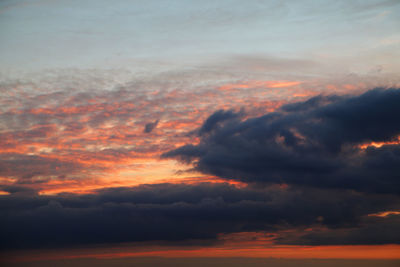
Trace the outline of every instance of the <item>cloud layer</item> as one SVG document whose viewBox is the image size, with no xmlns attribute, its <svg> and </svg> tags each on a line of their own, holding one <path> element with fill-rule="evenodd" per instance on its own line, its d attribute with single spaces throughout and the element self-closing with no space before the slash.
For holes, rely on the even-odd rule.
<svg viewBox="0 0 400 267">
<path fill-rule="evenodd" d="M 236 179 L 244 182 L 257 183 L 281 183 L 322 188 L 338 188 L 355 190 L 363 192 L 400 194 L 400 146 L 398 140 L 400 133 L 400 89 L 375 89 L 358 96 L 317 96 L 306 101 L 282 106 L 280 110 L 260 116 L 242 120 L 240 114 L 236 114 L 231 111 L 218 111 L 208 118 L 198 132 L 200 140 L 199 144 L 188 144 L 163 154 L 163 158 L 176 158 L 184 162 L 193 164 L 198 171 L 229 179 Z"/>
<path fill-rule="evenodd" d="M 28 85 L 16 86 L 15 92 L 2 99 L 0 154 L 0 192 L 10 195 L 0 195 L 0 229 L 1 249 L 60 247 L 128 242 L 146 242 L 159 243 L 187 242 L 210 244 L 229 241 L 233 234 L 250 232 L 269 235 L 268 244 L 328 245 L 333 244 L 377 244 L 400 243 L 399 214 L 393 212 L 386 216 L 370 216 L 383 211 L 399 211 L 400 124 L 398 120 L 400 89 L 375 89 L 360 95 L 323 95 L 298 102 L 306 97 L 319 94 L 318 85 L 306 92 L 302 83 L 277 81 L 235 81 L 206 84 L 201 83 L 187 90 L 181 88 L 195 83 L 195 77 L 188 75 L 178 89 L 173 88 L 176 83 L 143 81 L 125 85 L 114 90 L 76 91 L 65 88 L 61 90 L 38 92 Z M 193 184 L 160 183 L 163 172 L 156 169 L 164 164 L 170 172 L 176 171 L 174 160 L 158 161 L 161 154 L 163 158 L 180 160 L 197 172 L 194 178 L 185 171 Z M 78 188 L 85 194 L 39 195 L 50 188 L 58 188 L 58 192 Z M 153 184 L 134 187 L 114 187 L 144 183 L 149 171 L 152 176 L 148 179 Z M 220 110 L 210 114 L 216 101 Z M 200 183 L 204 177 L 216 183 Z M 237 186 L 221 183 L 228 180 Z"/>
<path fill-rule="evenodd" d="M 277 186 L 262 188 L 245 187 L 240 189 L 232 185 L 203 183 L 198 185 L 170 184 L 144 185 L 136 187 L 111 188 L 98 191 L 94 194 L 84 195 L 74 195 L 42 196 L 17 193 L 0 197 L 0 232 L 2 249 L 59 247 L 96 244 L 147 241 L 191 241 L 223 242 L 218 238 L 222 234 L 245 232 L 259 232 L 279 233 L 275 242 L 281 243 L 322 244 L 363 244 L 400 243 L 400 230 L 397 223 L 400 216 L 396 215 L 385 218 L 367 216 L 383 209 L 398 207 L 400 203 L 399 199 L 393 196 L 369 195 L 346 191 L 294 187 L 284 188 Z M 358 238 L 366 229 L 372 227 L 378 235 L 372 234 Z M 315 227 L 322 230 L 314 234 L 303 230 L 310 227 Z M 391 230 L 382 231 L 390 224 Z M 297 233 L 293 234 L 293 229 L 298 229 Z M 341 238 L 337 237 L 336 232 L 340 233 Z"/>
</svg>

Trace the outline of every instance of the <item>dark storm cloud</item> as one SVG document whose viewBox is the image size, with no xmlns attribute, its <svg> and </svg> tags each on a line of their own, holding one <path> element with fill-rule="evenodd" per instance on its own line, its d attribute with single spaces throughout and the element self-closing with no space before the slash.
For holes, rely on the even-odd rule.
<svg viewBox="0 0 400 267">
<path fill-rule="evenodd" d="M 278 187 L 256 188 L 249 187 L 239 188 L 226 184 L 211 184 L 205 183 L 196 185 L 174 184 L 145 185 L 132 188 L 116 188 L 101 190 L 96 194 L 84 195 L 62 195 L 54 196 L 14 195 L 0 196 L 0 245 L 1 249 L 24 248 L 57 247 L 93 244 L 146 241 L 216 240 L 218 234 L 248 231 L 274 231 L 319 224 L 333 229 L 340 228 L 357 227 L 364 217 L 368 214 L 399 206 L 399 200 L 392 196 L 367 195 L 350 191 L 324 190 L 309 188 L 289 188 L 283 189 Z"/>
<path fill-rule="evenodd" d="M 34 189 L 30 187 L 18 185 L 0 185 L 0 190 L 1 190 L 10 194 L 29 195 L 35 195 L 38 193 L 37 190 Z"/>
<path fill-rule="evenodd" d="M 202 135 L 207 133 L 215 129 L 222 123 L 227 120 L 231 120 L 239 118 L 241 115 L 240 113 L 236 113 L 230 110 L 226 111 L 222 110 L 219 110 L 213 114 L 208 118 L 207 119 L 202 126 L 199 131 L 199 135 Z"/>
<path fill-rule="evenodd" d="M 149 133 L 153 131 L 157 126 L 159 122 L 159 120 L 157 120 L 151 123 L 147 123 L 145 126 L 144 131 L 145 133 Z"/>
<path fill-rule="evenodd" d="M 385 142 L 394 141 L 400 134 L 400 89 L 375 89 L 358 96 L 318 96 L 307 101 L 283 106 L 279 111 L 241 121 L 232 112 L 219 111 L 209 117 L 200 129 L 199 134 L 201 140 L 198 145 L 186 145 L 163 154 L 163 158 L 176 158 L 185 162 L 194 164 L 196 170 L 204 173 L 247 182 L 270 183 L 284 183 L 326 188 L 339 188 L 352 189 L 365 192 L 390 193 L 400 193 L 400 145 L 396 144 L 360 149 L 360 145 L 367 142 Z M 225 120 L 217 122 L 217 127 L 211 127 L 209 122 L 221 116 L 225 114 Z"/>
<path fill-rule="evenodd" d="M 383 218 L 375 218 L 367 217 L 362 220 L 358 227 L 350 228 L 336 228 L 316 230 L 307 233 L 303 232 L 301 235 L 285 236 L 276 241 L 277 243 L 298 245 L 306 244 L 311 245 L 350 245 L 379 244 L 400 244 L 400 215 L 393 215 Z"/>
</svg>

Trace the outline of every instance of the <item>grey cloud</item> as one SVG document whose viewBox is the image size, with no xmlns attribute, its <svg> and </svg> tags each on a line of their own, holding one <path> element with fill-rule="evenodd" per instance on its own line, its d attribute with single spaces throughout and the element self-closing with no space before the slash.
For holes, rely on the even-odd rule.
<svg viewBox="0 0 400 267">
<path fill-rule="evenodd" d="M 375 213 L 387 208 L 399 208 L 399 199 L 393 196 L 367 195 L 350 191 L 322 190 L 310 188 L 290 188 L 282 189 L 278 187 L 255 188 L 251 187 L 239 188 L 226 184 L 214 184 L 204 183 L 199 185 L 169 184 L 146 185 L 130 188 L 115 188 L 99 190 L 96 194 L 81 195 L 65 194 L 53 196 L 43 196 L 23 194 L 14 194 L 7 196 L 0 196 L 0 241 L 1 249 L 60 247 L 95 244 L 149 241 L 167 241 L 204 240 L 217 241 L 218 234 L 251 231 L 277 231 L 319 224 L 330 229 L 358 228 L 367 214 Z"/>
<path fill-rule="evenodd" d="M 189 144 L 163 154 L 162 158 L 175 158 L 194 165 L 195 169 L 206 174 L 253 183 L 284 183 L 326 188 L 339 188 L 352 189 L 365 192 L 388 193 L 399 194 L 400 182 L 398 175 L 400 171 L 400 145 L 395 144 L 373 147 L 362 150 L 358 146 L 366 142 L 388 142 L 396 140 L 400 134 L 400 89 L 375 89 L 358 96 L 333 96 L 325 97 L 319 96 L 306 101 L 285 106 L 279 111 L 240 121 L 234 116 L 208 131 L 200 131 L 200 143 L 196 145 Z M 207 126 L 212 119 L 220 114 L 230 114 L 225 111 L 219 111 L 209 117 L 200 129 Z"/>
<path fill-rule="evenodd" d="M 144 130 L 145 133 L 151 133 L 157 126 L 159 122 L 159 120 L 156 120 L 156 121 L 149 123 L 146 124 Z"/>
</svg>

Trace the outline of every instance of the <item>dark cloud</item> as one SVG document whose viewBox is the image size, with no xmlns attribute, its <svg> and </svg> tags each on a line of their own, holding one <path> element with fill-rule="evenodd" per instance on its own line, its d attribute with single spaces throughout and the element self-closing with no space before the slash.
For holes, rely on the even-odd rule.
<svg viewBox="0 0 400 267">
<path fill-rule="evenodd" d="M 324 190 L 309 188 L 290 188 L 283 189 L 277 186 L 262 188 L 245 187 L 239 188 L 226 184 L 213 184 L 206 183 L 197 185 L 171 184 L 146 185 L 130 188 L 116 188 L 100 190 L 96 194 L 82 195 L 65 195 L 48 196 L 15 194 L 6 196 L 0 196 L 0 245 L 1 249 L 24 248 L 58 247 L 94 244 L 144 241 L 217 240 L 218 234 L 251 231 L 275 231 L 318 224 L 333 229 L 357 228 L 367 214 L 378 212 L 385 208 L 399 207 L 399 200 L 395 197 L 387 195 L 367 195 L 350 191 Z"/>
<path fill-rule="evenodd" d="M 199 130 L 199 135 L 202 135 L 214 130 L 218 127 L 225 121 L 229 120 L 230 121 L 238 118 L 243 114 L 237 113 L 236 113 L 230 110 L 226 111 L 222 110 L 218 110 L 220 111 L 217 111 L 209 117 L 207 119 Z"/>
<path fill-rule="evenodd" d="M 0 185 L 0 188 L 1 190 L 10 194 L 29 195 L 35 195 L 38 193 L 37 190 L 28 186 L 16 185 Z"/>
<path fill-rule="evenodd" d="M 200 129 L 199 133 L 201 141 L 198 145 L 186 145 L 163 154 L 163 158 L 176 158 L 185 162 L 194 164 L 196 170 L 205 173 L 246 182 L 269 183 L 284 183 L 326 188 L 337 188 L 352 189 L 365 192 L 388 193 L 400 194 L 400 145 L 394 144 L 360 149 L 360 145 L 367 142 L 388 142 L 396 140 L 400 134 L 400 89 L 375 89 L 358 96 L 318 96 L 306 101 L 283 106 L 280 110 L 263 116 L 241 120 L 230 111 L 219 111 L 209 117 Z M 224 123 L 209 124 L 223 115 Z"/>
<path fill-rule="evenodd" d="M 368 217 L 364 218 L 358 227 L 348 228 L 315 229 L 314 231 L 299 233 L 293 235 L 283 236 L 277 240 L 277 243 L 299 245 L 305 244 L 312 245 L 350 245 L 379 244 L 400 244 L 400 215 L 394 215 L 382 218 L 374 218 Z"/>
<path fill-rule="evenodd" d="M 151 123 L 147 123 L 145 126 L 144 131 L 145 133 L 149 133 L 153 131 L 157 126 L 159 122 L 159 120 L 157 120 Z"/>
</svg>

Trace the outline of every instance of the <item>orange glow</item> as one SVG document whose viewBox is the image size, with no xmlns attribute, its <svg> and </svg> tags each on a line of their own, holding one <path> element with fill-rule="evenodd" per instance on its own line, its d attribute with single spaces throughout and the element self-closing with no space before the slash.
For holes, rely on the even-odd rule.
<svg viewBox="0 0 400 267">
<path fill-rule="evenodd" d="M 247 184 L 233 180 L 227 180 L 216 177 L 200 175 L 196 173 L 195 176 L 186 175 L 183 177 L 172 176 L 174 175 L 168 176 L 168 174 L 157 176 L 146 176 L 142 178 L 135 179 L 123 177 L 123 173 L 116 177 L 112 173 L 110 176 L 106 176 L 102 178 L 92 179 L 87 179 L 83 181 L 77 180 L 52 180 L 41 186 L 39 194 L 42 195 L 53 195 L 61 193 L 86 194 L 94 193 L 96 190 L 115 187 L 128 187 L 137 186 L 143 184 L 156 184 L 160 183 L 183 184 L 194 185 L 202 183 L 226 183 L 239 188 L 247 187 Z"/>
<path fill-rule="evenodd" d="M 305 259 L 309 258 L 322 259 L 400 259 L 400 245 L 383 245 L 381 246 L 296 246 L 279 246 L 268 248 L 235 248 L 231 249 L 227 248 L 203 248 L 195 250 L 176 250 L 158 251 L 136 252 L 129 252 L 117 254 L 108 254 L 98 255 L 97 258 L 129 257 L 146 256 L 153 256 L 177 258 L 180 257 L 238 257 L 271 258 Z"/>
<path fill-rule="evenodd" d="M 274 245 L 265 247 L 259 246 L 248 246 L 248 244 L 244 247 L 234 246 L 190 247 L 179 247 L 175 246 L 171 247 L 165 246 L 135 246 L 129 247 L 125 246 L 105 248 L 74 249 L 59 251 L 50 250 L 36 251 L 30 251 L 15 253 L 7 253 L 6 259 L 13 262 L 26 261 L 71 259 L 84 258 L 109 259 L 114 258 L 137 257 L 153 257 L 176 258 L 205 257 L 233 257 L 256 258 L 274 258 L 297 259 L 396 259 L 400 259 L 400 245 L 357 245 L 335 246 L 303 246 L 281 245 Z"/>
<path fill-rule="evenodd" d="M 377 213 L 371 214 L 367 215 L 369 216 L 380 217 L 386 217 L 392 215 L 400 215 L 400 211 L 386 211 Z"/>
<path fill-rule="evenodd" d="M 237 89 L 256 88 L 260 87 L 267 88 L 278 88 L 294 86 L 301 84 L 303 82 L 297 81 L 248 81 L 247 83 L 231 84 L 227 84 L 219 87 L 218 90 L 224 91 L 227 90 Z"/>
<path fill-rule="evenodd" d="M 211 183 L 215 184 L 220 183 L 226 183 L 234 186 L 238 188 L 243 188 L 247 186 L 247 184 L 239 181 L 233 180 L 222 179 L 222 178 L 211 176 L 202 176 L 201 174 L 197 174 L 199 175 L 197 176 L 190 177 L 186 176 L 183 178 L 174 178 L 163 180 L 158 181 L 162 183 L 183 184 L 194 185 L 202 183 Z"/>
<path fill-rule="evenodd" d="M 400 144 L 400 136 L 398 136 L 396 140 L 384 142 L 372 142 L 366 143 L 359 145 L 359 148 L 364 149 L 365 149 L 372 146 L 377 148 L 381 147 L 385 145 L 396 145 Z"/>
<path fill-rule="evenodd" d="M 172 161 L 163 161 L 161 162 L 157 159 L 140 159 L 136 162 L 134 158 L 129 164 L 118 165 L 117 162 L 109 163 L 117 166 L 113 167 L 110 166 L 107 170 L 101 170 L 100 174 L 96 175 L 96 172 L 89 174 L 86 179 L 77 179 L 51 180 L 45 184 L 41 184 L 40 194 L 56 194 L 64 192 L 79 194 L 91 193 L 96 190 L 110 187 L 135 186 L 142 184 L 152 184 L 174 182 L 172 183 L 185 182 L 186 178 L 190 179 L 190 176 L 184 177 L 180 177 L 176 174 L 176 170 L 180 167 L 179 163 Z M 130 167 L 135 164 L 140 163 L 141 166 L 134 165 L 135 168 Z M 97 178 L 90 178 L 93 176 Z"/>
</svg>

